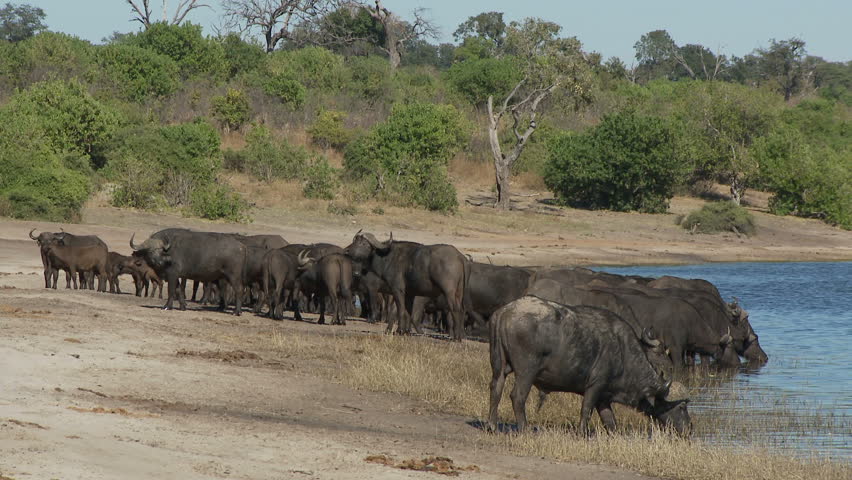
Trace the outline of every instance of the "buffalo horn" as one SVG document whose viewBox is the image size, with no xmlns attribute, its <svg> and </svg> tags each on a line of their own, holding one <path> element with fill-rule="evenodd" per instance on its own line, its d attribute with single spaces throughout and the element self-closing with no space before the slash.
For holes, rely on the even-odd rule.
<svg viewBox="0 0 852 480">
<path fill-rule="evenodd" d="M 728 327 L 727 332 L 726 334 L 721 337 L 720 342 L 721 345 L 729 345 L 733 340 L 733 339 L 730 333 L 730 327 Z"/>
<path fill-rule="evenodd" d="M 753 333 L 749 333 L 748 340 L 749 343 L 751 343 L 757 340 L 757 336 Z"/>
<path fill-rule="evenodd" d="M 388 249 L 392 240 L 392 233 L 390 239 L 386 242 L 379 242 L 373 234 L 369 233 L 366 233 L 362 235 L 375 249 L 382 250 Z"/>
<path fill-rule="evenodd" d="M 162 240 L 162 248 L 164 252 L 167 252 L 170 248 L 171 246 L 170 239 L 167 237 L 166 236 L 164 240 Z"/>
<path fill-rule="evenodd" d="M 660 346 L 660 341 L 655 338 L 654 337 L 650 329 L 646 327 L 643 329 L 642 336 L 642 341 L 651 347 L 656 347 Z"/>
<path fill-rule="evenodd" d="M 300 267 L 304 267 L 305 266 L 314 260 L 314 259 L 309 256 L 308 257 L 307 251 L 309 250 L 305 249 L 300 252 L 298 256 L 298 260 Z"/>
<path fill-rule="evenodd" d="M 34 240 L 37 240 L 37 237 L 33 236 L 33 232 L 37 229 L 33 228 L 29 233 L 30 238 Z"/>
<path fill-rule="evenodd" d="M 355 235 L 356 237 L 361 234 L 361 233 L 363 229 L 364 228 L 360 229 L 359 229 L 358 233 L 357 231 Z"/>
<path fill-rule="evenodd" d="M 131 237 L 130 242 L 129 242 L 131 247 L 134 251 L 138 251 L 141 247 L 134 244 L 134 242 L 135 232 L 134 232 Z"/>
</svg>

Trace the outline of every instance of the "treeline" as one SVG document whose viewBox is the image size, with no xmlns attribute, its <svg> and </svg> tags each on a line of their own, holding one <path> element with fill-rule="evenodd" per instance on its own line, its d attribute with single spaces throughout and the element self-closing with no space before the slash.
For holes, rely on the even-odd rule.
<svg viewBox="0 0 852 480">
<path fill-rule="evenodd" d="M 310 24 L 300 25 L 270 47 L 232 33 L 206 38 L 197 24 L 152 22 L 138 32 L 113 35 L 99 46 L 62 33 L 44 31 L 40 9 L 8 5 L 0 9 L 4 21 L 0 44 L 0 216 L 74 221 L 87 198 L 97 189 L 107 189 L 113 205 L 149 209 L 178 209 L 190 215 L 244 221 L 250 217 L 250 203 L 219 178 L 224 169 L 243 171 L 261 181 L 300 180 L 305 196 L 354 202 L 369 199 L 448 212 L 457 208 L 456 192 L 447 167 L 459 154 L 492 166 L 496 142 L 504 159 L 518 153 L 509 170 L 537 173 L 563 203 L 577 207 L 662 212 L 675 192 L 698 192 L 704 183 L 720 181 L 731 186 L 731 198 L 738 203 L 748 188 L 772 191 L 772 212 L 817 217 L 852 229 L 852 144 L 849 125 L 852 108 L 852 63 L 834 63 L 806 55 L 802 40 L 772 41 L 769 48 L 731 59 L 696 45 L 677 46 L 665 31 L 649 32 L 636 43 L 637 62 L 633 67 L 583 51 L 579 41 L 563 36 L 558 25 L 539 20 L 505 23 L 502 14 L 491 11 L 466 20 L 455 33 L 457 44 L 432 45 L 419 15 L 410 23 L 361 8 L 332 9 Z M 235 132 L 245 138 L 245 148 L 221 150 L 221 134 Z M 334 149 L 344 154 L 342 169 L 333 168 L 323 154 Z M 287 140 L 292 130 L 307 132 L 308 145 Z M 535 106 L 520 100 L 536 97 L 549 88 Z M 501 106 L 509 106 L 496 123 L 492 122 Z"/>
</svg>

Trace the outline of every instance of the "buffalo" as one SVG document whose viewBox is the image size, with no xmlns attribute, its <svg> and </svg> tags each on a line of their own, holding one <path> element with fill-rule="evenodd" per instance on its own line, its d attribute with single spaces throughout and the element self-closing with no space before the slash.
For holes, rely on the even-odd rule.
<svg viewBox="0 0 852 480">
<path fill-rule="evenodd" d="M 108 252 L 106 247 L 101 245 L 71 246 L 54 243 L 47 247 L 46 255 L 52 267 L 69 271 L 76 290 L 78 272 L 90 272 L 98 277 L 98 291 L 105 292 L 107 285 L 107 256 Z M 88 288 L 94 288 L 92 283 Z"/>
<path fill-rule="evenodd" d="M 469 261 L 452 245 L 425 245 L 412 242 L 394 241 L 392 233 L 387 241 L 380 242 L 370 233 L 363 234 L 359 231 L 354 237 L 352 243 L 344 250 L 347 255 L 383 279 L 390 289 L 399 313 L 399 324 L 398 333 L 410 333 L 411 321 L 415 297 L 420 296 L 435 299 L 443 294 L 447 302 L 450 315 L 450 332 L 452 340 L 461 341 L 464 337 L 464 295 L 470 272 Z M 388 332 L 392 331 L 393 321 L 388 324 Z M 415 328 L 419 330 L 419 325 L 415 324 Z"/>
<path fill-rule="evenodd" d="M 352 260 L 344 255 L 337 253 L 328 254 L 317 260 L 310 257 L 305 250 L 297 256 L 300 273 L 296 280 L 296 289 L 306 294 L 312 294 L 318 296 L 320 313 L 319 324 L 324 324 L 326 299 L 330 300 L 333 311 L 332 324 L 346 325 L 345 319 L 348 306 L 352 304 L 352 281 L 353 271 Z M 296 313 L 297 319 L 301 319 L 297 308 Z"/>
<path fill-rule="evenodd" d="M 217 233 L 197 232 L 181 229 L 165 229 L 152 235 L 140 245 L 136 245 L 131 236 L 130 245 L 134 251 L 133 255 L 144 259 L 155 271 L 160 278 L 168 282 L 168 299 L 163 309 L 172 309 L 174 300 L 177 296 L 180 310 L 186 310 L 186 300 L 182 288 L 178 288 L 181 277 L 204 282 L 219 282 L 222 291 L 227 284 L 236 292 L 242 292 L 246 254 L 246 248 L 243 244 L 231 237 Z M 234 315 L 240 315 L 242 308 L 242 295 L 236 295 Z M 220 295 L 220 310 L 226 310 L 225 295 Z"/>
<path fill-rule="evenodd" d="M 37 236 L 33 235 L 35 228 L 29 232 L 29 236 L 32 240 L 36 241 L 39 246 L 44 269 L 45 288 L 52 288 L 56 289 L 56 285 L 58 278 L 58 269 L 64 269 L 66 272 L 66 288 L 71 288 L 70 270 L 66 269 L 52 265 L 47 255 L 47 249 L 50 245 L 57 244 L 67 246 L 77 246 L 100 245 L 107 249 L 107 245 L 99 238 L 93 235 L 76 235 L 68 233 L 61 229 L 61 232 L 56 233 L 48 232 L 42 232 Z M 81 272 L 80 281 L 86 289 L 85 281 Z"/>
<path fill-rule="evenodd" d="M 543 391 L 563 391 L 583 395 L 580 417 L 580 430 L 587 433 L 592 409 L 596 409 L 605 427 L 612 432 L 617 426 L 611 403 L 620 403 L 637 409 L 661 424 L 670 427 L 684 436 L 692 429 L 687 407 L 688 400 L 667 401 L 671 380 L 667 382 L 648 360 L 645 347 L 636 336 L 632 327 L 608 310 L 585 306 L 571 307 L 532 296 L 525 296 L 497 310 L 490 319 L 490 358 L 492 369 L 490 389 L 489 426 L 496 430 L 499 404 L 506 377 L 510 373 L 515 372 L 515 383 L 510 396 L 519 430 L 526 430 L 526 401 L 532 385 Z"/>
</svg>

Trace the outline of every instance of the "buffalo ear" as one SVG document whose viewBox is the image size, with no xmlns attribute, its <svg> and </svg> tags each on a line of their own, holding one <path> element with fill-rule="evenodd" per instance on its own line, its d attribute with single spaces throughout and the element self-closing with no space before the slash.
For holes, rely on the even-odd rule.
<svg viewBox="0 0 852 480">
<path fill-rule="evenodd" d="M 656 406 L 655 401 L 656 403 L 656 398 L 652 395 L 647 395 L 645 398 L 645 400 L 649 403 L 651 407 L 655 407 Z"/>
</svg>

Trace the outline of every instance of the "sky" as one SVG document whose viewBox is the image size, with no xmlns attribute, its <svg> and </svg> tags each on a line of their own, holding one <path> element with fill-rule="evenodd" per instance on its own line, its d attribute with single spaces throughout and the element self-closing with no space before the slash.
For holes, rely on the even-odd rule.
<svg viewBox="0 0 852 480">
<path fill-rule="evenodd" d="M 758 48 L 767 47 L 771 39 L 784 40 L 795 36 L 804 39 L 808 53 L 832 61 L 852 61 L 852 0 L 717 0 L 700 2 L 692 0 L 604 0 L 576 2 L 545 0 L 384 0 L 382 5 L 404 18 L 410 18 L 414 8 L 422 7 L 440 29 L 439 42 L 451 42 L 456 27 L 468 18 L 484 11 L 502 11 L 506 22 L 535 16 L 561 24 L 565 36 L 576 36 L 583 44 L 585 50 L 599 52 L 606 58 L 616 55 L 630 65 L 634 60 L 633 45 L 644 33 L 665 28 L 678 45 L 698 43 L 717 53 L 742 56 Z M 131 11 L 125 0 L 9 0 L 15 3 L 28 3 L 42 8 L 46 14 L 46 23 L 51 30 L 64 32 L 97 43 L 115 31 L 126 32 L 138 30 L 139 24 L 131 21 Z M 220 23 L 220 0 L 201 0 L 213 7 L 192 11 L 186 19 L 203 25 L 208 34 Z M 151 0 L 152 10 L 162 12 L 162 0 Z M 166 0 L 171 13 L 180 0 Z"/>
</svg>

